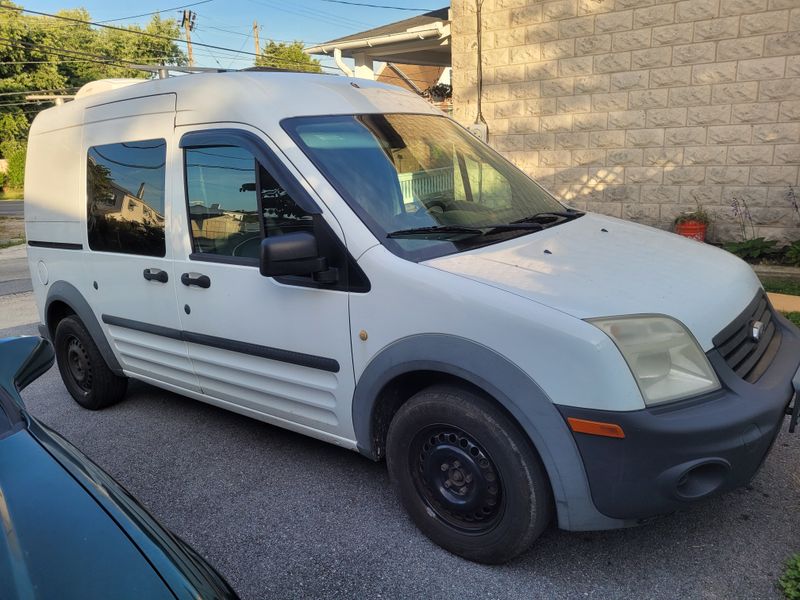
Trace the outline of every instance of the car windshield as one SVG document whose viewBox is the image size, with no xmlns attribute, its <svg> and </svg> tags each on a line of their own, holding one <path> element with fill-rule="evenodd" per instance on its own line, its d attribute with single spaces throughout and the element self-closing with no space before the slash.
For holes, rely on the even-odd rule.
<svg viewBox="0 0 800 600">
<path fill-rule="evenodd" d="M 448 118 L 432 115 L 404 114 L 369 114 L 343 116 L 301 117 L 283 120 L 283 127 L 377 237 L 394 253 L 412 260 L 423 260 L 532 233 L 573 216 L 547 192 L 509 162 Z M 546 212 L 550 217 L 536 219 Z"/>
</svg>

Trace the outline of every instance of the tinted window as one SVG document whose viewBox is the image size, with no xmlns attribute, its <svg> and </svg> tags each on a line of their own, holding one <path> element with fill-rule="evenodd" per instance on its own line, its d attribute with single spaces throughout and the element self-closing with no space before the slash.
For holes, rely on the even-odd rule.
<svg viewBox="0 0 800 600">
<path fill-rule="evenodd" d="M 193 252 L 223 256 L 257 258 L 259 254 L 259 245 L 263 235 L 280 235 L 286 232 L 312 228 L 312 219 L 293 200 L 279 183 L 258 163 L 250 152 L 234 145 L 185 149 L 187 197 L 192 239 Z"/>
<path fill-rule="evenodd" d="M 88 239 L 91 250 L 158 256 L 165 256 L 164 206 L 166 142 L 162 139 L 93 146 L 88 151 L 87 164 Z"/>
<path fill-rule="evenodd" d="M 260 166 L 260 175 L 259 179 L 264 219 L 265 233 L 268 236 L 280 235 L 294 231 L 313 230 L 313 220 L 311 216 L 298 206 L 295 202 L 266 169 Z"/>
</svg>

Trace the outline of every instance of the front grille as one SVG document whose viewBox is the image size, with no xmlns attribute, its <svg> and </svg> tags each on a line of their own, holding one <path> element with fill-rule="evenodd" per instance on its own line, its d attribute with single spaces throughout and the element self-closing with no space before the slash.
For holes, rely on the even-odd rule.
<svg viewBox="0 0 800 600">
<path fill-rule="evenodd" d="M 750 383 L 755 383 L 768 368 L 778 351 L 781 340 L 781 332 L 776 326 L 773 310 L 768 301 L 766 294 L 762 291 L 757 295 L 746 309 L 729 325 L 713 338 L 714 347 L 722 356 L 733 371 L 740 377 Z M 754 322 L 761 322 L 763 326 L 758 341 L 753 336 L 753 326 Z"/>
</svg>

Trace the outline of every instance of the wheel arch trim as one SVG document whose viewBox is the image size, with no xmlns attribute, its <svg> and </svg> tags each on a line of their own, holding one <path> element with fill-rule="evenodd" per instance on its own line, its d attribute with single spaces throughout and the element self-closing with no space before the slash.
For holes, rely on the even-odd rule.
<svg viewBox="0 0 800 600">
<path fill-rule="evenodd" d="M 574 530 L 618 528 L 625 523 L 601 514 L 594 506 L 582 460 L 573 437 L 555 405 L 533 379 L 514 363 L 490 348 L 462 337 L 443 334 L 419 334 L 400 339 L 380 351 L 369 363 L 358 380 L 353 398 L 352 415 L 357 447 L 362 454 L 374 460 L 379 459 L 373 447 L 373 414 L 384 387 L 397 377 L 417 371 L 432 371 L 457 377 L 475 386 L 493 398 L 512 416 L 530 439 L 541 458 L 549 478 L 556 504 L 559 526 L 564 529 Z"/>
<path fill-rule="evenodd" d="M 75 286 L 63 280 L 58 280 L 51 285 L 47 294 L 44 312 L 45 326 L 54 339 L 55 332 L 48 320 L 51 306 L 56 302 L 61 302 L 67 305 L 83 323 L 106 362 L 110 370 L 116 375 L 122 376 L 124 373 L 107 339 L 95 314 L 88 302 Z"/>
</svg>

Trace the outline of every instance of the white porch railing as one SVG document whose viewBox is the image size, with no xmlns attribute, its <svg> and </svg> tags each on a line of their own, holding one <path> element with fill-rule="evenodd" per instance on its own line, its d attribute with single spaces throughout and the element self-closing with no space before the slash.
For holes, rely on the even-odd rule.
<svg viewBox="0 0 800 600">
<path fill-rule="evenodd" d="M 445 167 L 427 171 L 411 172 L 398 174 L 398 178 L 403 196 L 404 203 L 408 204 L 412 202 L 414 198 L 418 198 L 425 197 L 438 192 L 442 192 L 452 190 L 454 186 L 453 173 L 453 167 Z"/>
</svg>

